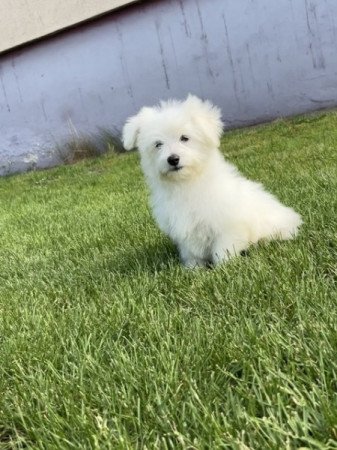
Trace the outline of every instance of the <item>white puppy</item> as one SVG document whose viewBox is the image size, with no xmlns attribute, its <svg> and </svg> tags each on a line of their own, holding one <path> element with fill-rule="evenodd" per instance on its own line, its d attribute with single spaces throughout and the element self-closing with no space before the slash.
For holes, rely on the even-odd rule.
<svg viewBox="0 0 337 450">
<path fill-rule="evenodd" d="M 283 205 L 271 194 L 266 192 L 261 184 L 248 180 L 241 175 L 234 166 L 226 162 L 218 149 L 223 127 L 220 110 L 207 101 L 203 102 L 197 97 L 189 95 L 185 101 L 172 101 L 162 102 L 158 107 L 143 107 L 137 115 L 129 118 L 123 129 L 123 141 L 125 149 L 129 150 L 136 147 L 140 150 L 142 168 L 147 178 L 151 192 L 153 212 L 159 226 L 178 246 L 183 263 L 188 267 L 202 266 L 221 263 L 262 239 L 290 239 L 295 236 L 301 223 L 301 218 L 294 210 Z"/>
</svg>

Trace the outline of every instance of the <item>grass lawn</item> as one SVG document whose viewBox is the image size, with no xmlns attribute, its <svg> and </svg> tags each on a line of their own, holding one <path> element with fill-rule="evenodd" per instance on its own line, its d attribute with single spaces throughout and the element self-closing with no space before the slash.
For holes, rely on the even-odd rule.
<svg viewBox="0 0 337 450">
<path fill-rule="evenodd" d="M 298 238 L 291 242 L 263 244 L 251 249 L 248 256 L 235 258 L 229 263 L 213 270 L 187 270 L 181 267 L 175 248 L 156 228 L 147 205 L 147 192 L 136 153 L 105 156 L 54 169 L 0 179 L 0 449 L 300 449 L 337 449 L 337 237 L 337 113 L 333 112 L 276 122 L 266 126 L 227 132 L 222 141 L 222 148 L 228 159 L 236 164 L 245 175 L 260 181 L 283 201 L 303 215 L 304 223 Z"/>
</svg>

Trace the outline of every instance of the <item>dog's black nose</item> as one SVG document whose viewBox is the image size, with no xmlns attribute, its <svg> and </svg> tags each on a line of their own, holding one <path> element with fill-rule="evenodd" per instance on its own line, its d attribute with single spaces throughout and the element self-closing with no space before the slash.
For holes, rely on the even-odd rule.
<svg viewBox="0 0 337 450">
<path fill-rule="evenodd" d="M 177 166 L 179 162 L 179 158 L 180 159 L 178 155 L 174 154 L 170 155 L 167 159 L 167 162 L 172 166 Z"/>
</svg>

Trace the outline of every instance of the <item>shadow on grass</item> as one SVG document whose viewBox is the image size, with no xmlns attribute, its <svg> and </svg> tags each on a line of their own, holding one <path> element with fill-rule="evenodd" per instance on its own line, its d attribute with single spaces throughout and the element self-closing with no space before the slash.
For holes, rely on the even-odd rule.
<svg viewBox="0 0 337 450">
<path fill-rule="evenodd" d="M 159 244 L 145 245 L 141 247 L 135 248 L 130 251 L 122 252 L 107 261 L 106 268 L 111 272 L 122 275 L 132 275 L 142 273 L 148 273 L 152 274 L 172 268 L 173 266 L 183 267 L 179 257 L 177 248 L 170 241 L 166 241 Z M 241 258 L 246 258 L 250 256 L 249 250 L 243 250 L 238 257 Z M 215 268 L 211 263 L 201 270 L 211 270 Z"/>
<path fill-rule="evenodd" d="M 111 272 L 125 276 L 129 276 L 141 273 L 147 273 L 152 274 L 171 268 L 169 267 L 180 265 L 179 255 L 174 245 L 167 241 L 160 244 L 154 244 L 141 246 L 124 252 L 120 251 L 110 259 L 106 261 L 106 268 Z"/>
<path fill-rule="evenodd" d="M 26 434 L 23 431 L 22 433 L 18 430 L 10 429 L 0 426 L 0 448 L 5 450 L 16 449 L 21 449 L 28 448 L 30 443 L 32 444 L 28 438 L 23 436 Z"/>
</svg>

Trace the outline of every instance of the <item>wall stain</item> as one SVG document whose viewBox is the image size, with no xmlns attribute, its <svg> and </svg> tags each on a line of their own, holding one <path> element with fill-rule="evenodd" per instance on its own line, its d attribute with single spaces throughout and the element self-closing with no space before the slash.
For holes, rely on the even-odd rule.
<svg viewBox="0 0 337 450">
<path fill-rule="evenodd" d="M 329 8 L 328 10 L 328 15 L 330 20 L 331 28 L 332 28 L 333 40 L 335 41 L 335 45 L 337 42 L 337 28 L 334 19 L 334 13 L 329 11 Z M 326 4 L 326 1 L 325 2 Z"/>
<path fill-rule="evenodd" d="M 186 17 L 185 10 L 183 4 L 183 0 L 178 0 L 178 2 L 183 18 L 183 23 L 185 31 L 186 36 L 190 38 L 191 37 L 191 33 L 188 26 Z"/>
<path fill-rule="evenodd" d="M 245 84 L 243 74 L 241 68 L 241 62 L 242 62 L 241 58 L 237 58 L 236 61 L 236 66 L 237 66 L 240 79 L 241 89 L 240 91 L 241 97 L 245 97 L 247 94 L 245 87 Z"/>
<path fill-rule="evenodd" d="M 251 77 L 255 84 L 255 79 L 253 67 L 251 55 L 250 46 L 248 42 L 246 44 L 246 50 L 248 57 L 248 61 L 250 73 Z"/>
<path fill-rule="evenodd" d="M 20 101 L 22 104 L 23 100 L 21 91 L 18 77 L 16 71 L 16 66 L 15 61 L 16 60 L 12 59 L 11 64 L 12 67 L 15 80 L 18 92 Z"/>
<path fill-rule="evenodd" d="M 271 74 L 269 61 L 270 61 L 267 54 L 266 57 L 264 59 L 265 63 L 264 64 L 264 68 L 266 76 L 267 81 L 266 82 L 267 90 L 269 97 L 273 100 L 275 100 L 275 96 L 273 86 L 273 79 Z"/>
<path fill-rule="evenodd" d="M 321 104 L 331 103 L 334 104 L 336 103 L 335 99 L 323 99 L 325 100 L 310 98 L 311 97 L 307 97 L 308 99 L 309 100 L 314 103 Z"/>
<path fill-rule="evenodd" d="M 133 105 L 136 108 L 133 89 L 130 77 L 127 63 L 125 59 L 127 54 L 128 54 L 126 50 L 125 49 L 123 37 L 122 33 L 118 25 L 116 23 L 116 28 L 117 32 L 118 40 L 120 44 L 121 50 L 119 58 L 121 65 L 124 78 L 126 81 L 126 87 L 128 96 L 130 97 Z"/>
<path fill-rule="evenodd" d="M 81 105 L 84 111 L 85 107 L 85 103 L 83 99 L 82 90 L 79 86 L 78 89 L 77 88 L 79 94 Z"/>
<path fill-rule="evenodd" d="M 201 30 L 201 38 L 203 50 L 204 58 L 206 62 L 208 72 L 211 78 L 214 78 L 214 74 L 210 64 L 208 52 L 208 37 L 206 32 L 205 29 L 201 12 L 199 2 L 200 1 L 196 0 L 195 1 L 197 7 L 197 11 L 199 19 Z"/>
<path fill-rule="evenodd" d="M 318 26 L 318 21 L 316 11 L 316 5 L 312 4 L 313 3 L 308 4 L 308 0 L 305 0 L 306 22 L 308 31 L 311 38 L 311 41 L 309 45 L 309 50 L 314 68 L 319 69 L 325 69 L 325 59 L 323 53 Z M 314 29 L 314 25 L 317 31 L 317 33 Z"/>
<path fill-rule="evenodd" d="M 87 123 L 89 124 L 90 122 L 87 111 L 85 99 L 83 97 L 82 88 L 80 87 L 78 87 L 78 91 L 80 100 L 83 113 L 84 118 Z"/>
<path fill-rule="evenodd" d="M 270 79 L 269 83 L 267 80 L 267 90 L 269 94 L 274 100 L 274 97 L 275 99 L 272 85 L 272 81 Z"/>
<path fill-rule="evenodd" d="M 41 107 L 45 121 L 48 122 L 48 118 L 45 110 L 44 100 L 42 98 L 40 102 L 41 106 Z"/>
<path fill-rule="evenodd" d="M 292 30 L 294 34 L 294 36 L 296 43 L 298 49 L 300 46 L 298 36 L 296 30 L 297 30 L 297 26 L 296 26 L 298 19 L 296 15 L 295 14 L 293 6 L 293 0 L 290 0 L 291 13 L 292 17 L 293 24 L 292 25 Z"/>
<path fill-rule="evenodd" d="M 8 112 L 11 112 L 11 110 L 8 99 L 7 94 L 4 83 L 1 71 L 0 74 L 0 80 L 3 93 L 4 96 L 7 109 Z"/>
<path fill-rule="evenodd" d="M 179 67 L 177 59 L 177 55 L 176 50 L 172 33 L 170 25 L 168 28 L 170 37 L 171 44 L 173 56 L 176 68 L 179 69 Z"/>
<path fill-rule="evenodd" d="M 166 63 L 164 57 L 164 51 L 163 46 L 160 35 L 160 26 L 158 20 L 156 20 L 155 23 L 157 37 L 159 45 L 161 59 L 161 63 L 164 74 L 166 85 L 167 89 L 170 90 L 170 84 L 167 69 Z"/>
<path fill-rule="evenodd" d="M 201 35 L 201 39 L 207 44 L 208 44 L 208 39 L 207 34 L 205 31 L 202 15 L 200 10 L 200 6 L 198 0 L 196 0 L 197 10 L 200 24 L 202 33 Z"/>
<path fill-rule="evenodd" d="M 237 77 L 236 70 L 234 66 L 234 64 L 229 37 L 225 14 L 223 13 L 222 15 L 225 31 L 226 40 L 225 43 L 227 54 L 229 61 L 231 69 L 233 82 L 234 95 L 237 102 L 240 107 L 240 102 L 237 83 Z"/>
</svg>

